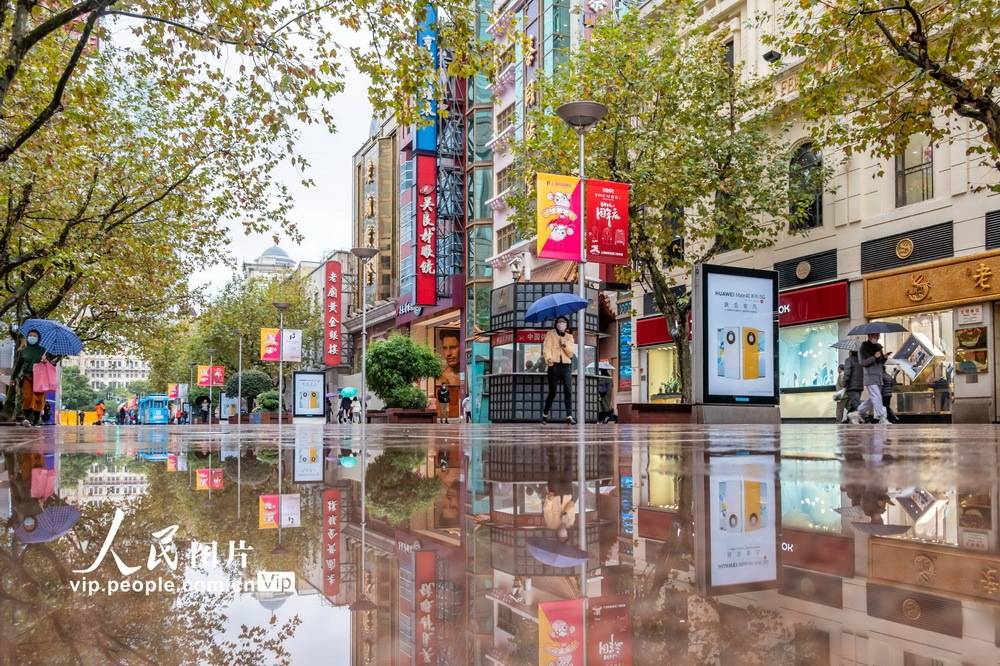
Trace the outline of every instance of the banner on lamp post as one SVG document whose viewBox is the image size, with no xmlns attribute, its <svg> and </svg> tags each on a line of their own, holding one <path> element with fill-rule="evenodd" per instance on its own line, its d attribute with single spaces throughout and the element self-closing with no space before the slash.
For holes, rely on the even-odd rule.
<svg viewBox="0 0 1000 666">
<path fill-rule="evenodd" d="M 575 599 L 547 602 L 538 604 L 538 664 L 556 663 L 577 666 L 583 666 L 585 648 L 583 643 L 584 633 L 584 610 L 583 599 Z"/>
<path fill-rule="evenodd" d="M 203 387 L 213 387 L 225 385 L 225 373 L 224 366 L 212 365 L 214 366 L 204 365 L 197 366 L 197 385 Z"/>
<path fill-rule="evenodd" d="M 537 257 L 579 262 L 581 257 L 580 228 L 580 193 L 581 181 L 579 177 L 537 173 L 536 180 L 537 214 Z"/>
<path fill-rule="evenodd" d="M 342 267 L 340 261 L 328 261 L 325 266 L 324 319 L 324 363 L 328 366 L 337 366 L 341 364 L 342 358 L 342 330 L 341 326 L 343 297 L 342 290 Z"/>
<path fill-rule="evenodd" d="M 416 160 L 416 237 L 415 252 L 416 294 L 415 301 L 416 305 L 432 306 L 437 304 L 437 239 L 436 235 L 437 213 L 437 161 L 434 155 L 417 155 Z"/>
<path fill-rule="evenodd" d="M 623 183 L 593 179 L 587 179 L 585 193 L 587 237 L 587 262 L 621 265 L 628 265 L 629 257 L 628 245 L 629 235 L 629 199 L 630 185 Z"/>
<path fill-rule="evenodd" d="M 281 346 L 279 338 L 280 328 L 260 328 L 260 361 L 271 361 L 276 362 L 280 360 L 280 352 Z"/>
<path fill-rule="evenodd" d="M 302 346 L 302 330 L 285 328 L 282 332 L 279 328 L 260 328 L 260 360 L 268 362 L 276 362 L 280 361 L 291 362 L 301 362 Z"/>
</svg>

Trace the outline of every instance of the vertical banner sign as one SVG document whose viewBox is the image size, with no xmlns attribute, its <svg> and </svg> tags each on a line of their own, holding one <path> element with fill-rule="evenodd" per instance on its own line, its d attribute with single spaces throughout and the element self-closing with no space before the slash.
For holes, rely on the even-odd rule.
<svg viewBox="0 0 1000 666">
<path fill-rule="evenodd" d="M 577 177 L 538 173 L 536 183 L 537 209 L 537 257 L 543 258 L 580 262 L 580 194 L 581 180 Z"/>
<path fill-rule="evenodd" d="M 224 474 L 221 468 L 201 468 L 196 471 L 196 490 L 220 490 L 224 489 Z"/>
<path fill-rule="evenodd" d="M 417 34 L 418 47 L 424 50 L 428 53 L 434 75 L 427 78 L 426 87 L 422 93 L 418 102 L 421 106 L 420 115 L 423 122 L 428 124 L 421 124 L 416 131 L 415 148 L 417 152 L 437 152 L 437 96 L 434 83 L 437 79 L 436 75 L 438 62 L 438 38 L 436 28 L 437 13 L 434 4 L 427 3 L 425 17 L 418 27 Z"/>
<path fill-rule="evenodd" d="M 341 494 L 339 490 L 328 489 L 323 492 L 322 498 L 323 504 L 322 516 L 323 522 L 322 544 L 323 548 L 323 565 L 324 595 L 331 597 L 336 596 L 340 590 L 340 568 Z"/>
<path fill-rule="evenodd" d="M 629 184 L 592 179 L 588 179 L 585 192 L 587 235 L 587 261 L 591 262 L 620 265 L 628 265 L 629 211 Z"/>
<path fill-rule="evenodd" d="M 259 512 L 258 529 L 276 529 L 278 525 L 279 515 L 279 496 L 275 494 L 270 495 L 263 495 L 259 496 Z"/>
<path fill-rule="evenodd" d="M 419 551 L 414 554 L 414 580 L 415 592 L 414 596 L 415 612 L 415 648 L 417 652 L 416 664 L 437 664 L 436 625 L 437 612 L 436 605 L 436 588 L 435 581 L 436 555 L 434 551 Z"/>
<path fill-rule="evenodd" d="M 620 390 L 631 390 L 632 384 L 632 359 L 633 325 L 631 319 L 625 319 L 618 322 L 619 334 L 618 365 L 619 363 L 618 377 Z"/>
<path fill-rule="evenodd" d="M 219 387 L 225 385 L 225 371 L 224 366 L 211 366 L 211 386 Z"/>
<path fill-rule="evenodd" d="M 281 359 L 285 362 L 301 362 L 302 358 L 302 342 L 303 338 L 301 329 L 289 329 L 285 328 L 283 332 L 281 347 Z"/>
<path fill-rule="evenodd" d="M 341 364 L 342 354 L 341 344 L 342 298 L 342 268 L 339 261 L 328 261 L 325 266 L 325 282 L 324 311 L 325 315 L 324 328 L 324 363 L 328 366 L 337 366 Z"/>
<path fill-rule="evenodd" d="M 418 155 L 416 181 L 417 194 L 416 247 L 416 305 L 435 306 L 437 302 L 437 264 L 436 260 L 437 184 L 436 157 L 427 155 Z"/>
<path fill-rule="evenodd" d="M 225 382 L 225 373 L 224 366 L 215 366 L 199 365 L 197 368 L 197 385 L 202 387 L 217 386 L 222 386 Z"/>
<path fill-rule="evenodd" d="M 562 666 L 582 666 L 584 662 L 584 647 L 583 643 L 584 611 L 582 598 L 542 603 L 538 604 L 539 649 L 538 664 L 558 664 Z"/>
<path fill-rule="evenodd" d="M 172 400 L 179 398 L 179 384 L 168 384 L 168 398 Z"/>
<path fill-rule="evenodd" d="M 627 600 L 623 597 L 600 597 L 590 600 L 588 611 L 587 638 L 588 648 L 588 664 L 592 666 L 632 666 L 632 629 Z"/>
<path fill-rule="evenodd" d="M 260 360 L 276 362 L 280 360 L 280 354 L 281 346 L 279 338 L 280 328 L 260 328 Z"/>
</svg>

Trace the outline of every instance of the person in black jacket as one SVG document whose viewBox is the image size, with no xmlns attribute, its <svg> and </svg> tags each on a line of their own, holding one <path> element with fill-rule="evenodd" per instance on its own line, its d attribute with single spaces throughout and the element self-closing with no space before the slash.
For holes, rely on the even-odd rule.
<svg viewBox="0 0 1000 666">
<path fill-rule="evenodd" d="M 883 375 L 886 356 L 882 346 L 878 341 L 880 336 L 878 333 L 868 334 L 868 339 L 863 343 L 860 349 L 860 362 L 863 369 L 863 381 L 868 393 L 867 399 L 859 406 L 857 410 L 849 414 L 849 420 L 854 423 L 860 423 L 862 416 L 871 413 L 877 422 L 884 424 L 889 424 L 882 398 Z"/>
<path fill-rule="evenodd" d="M 844 371 L 843 384 L 847 400 L 847 413 L 849 414 L 856 411 L 861 402 L 861 394 L 864 388 L 863 379 L 863 369 L 860 362 L 857 351 L 852 350 L 844 363 Z"/>
</svg>

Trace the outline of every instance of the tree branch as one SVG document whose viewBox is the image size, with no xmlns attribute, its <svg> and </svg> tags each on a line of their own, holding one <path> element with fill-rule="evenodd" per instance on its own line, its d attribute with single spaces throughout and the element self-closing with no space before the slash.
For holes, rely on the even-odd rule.
<svg viewBox="0 0 1000 666">
<path fill-rule="evenodd" d="M 269 45 L 273 35 L 263 42 L 257 41 L 242 41 L 231 38 L 171 19 L 122 10 L 108 10 L 107 15 L 121 16 L 141 20 L 164 24 L 182 30 L 222 43 L 235 46 L 256 47 L 263 49 L 275 55 L 283 55 L 280 51 Z"/>
</svg>

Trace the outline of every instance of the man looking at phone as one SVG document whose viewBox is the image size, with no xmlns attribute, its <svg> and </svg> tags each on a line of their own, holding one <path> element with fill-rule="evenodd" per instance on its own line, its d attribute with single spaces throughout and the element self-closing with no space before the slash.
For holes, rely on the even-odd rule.
<svg viewBox="0 0 1000 666">
<path fill-rule="evenodd" d="M 847 416 L 851 423 L 860 423 L 862 414 L 872 413 L 879 424 L 889 424 L 882 398 L 882 385 L 886 355 L 879 341 L 880 335 L 872 332 L 861 346 L 860 351 L 860 362 L 863 369 L 863 380 L 868 393 L 866 400 L 856 410 Z"/>
</svg>

